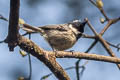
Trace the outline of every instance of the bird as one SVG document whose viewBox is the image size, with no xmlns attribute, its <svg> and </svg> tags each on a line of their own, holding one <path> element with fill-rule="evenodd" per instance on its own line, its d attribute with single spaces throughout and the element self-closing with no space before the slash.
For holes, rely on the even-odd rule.
<svg viewBox="0 0 120 80">
<path fill-rule="evenodd" d="M 71 22 L 67 23 L 61 24 L 47 25 L 38 27 L 34 27 L 30 25 L 25 23 L 23 20 L 19 20 L 19 23 L 23 25 L 22 28 L 25 32 L 26 30 L 27 35 L 28 33 L 31 34 L 36 33 L 40 33 L 40 35 L 44 37 L 44 38 L 48 43 L 51 47 L 53 51 L 63 51 L 68 49 L 72 47 L 73 47 L 73 45 L 77 42 L 79 38 L 81 38 L 83 31 L 84 33 L 84 29 L 86 22 L 87 21 L 83 21 L 83 22 L 79 20 L 75 20 Z"/>
</svg>

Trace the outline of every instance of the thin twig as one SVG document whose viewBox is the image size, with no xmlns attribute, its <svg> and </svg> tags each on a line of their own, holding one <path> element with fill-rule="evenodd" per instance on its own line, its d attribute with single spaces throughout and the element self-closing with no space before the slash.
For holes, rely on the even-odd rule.
<svg viewBox="0 0 120 80">
<path fill-rule="evenodd" d="M 98 39 L 106 50 L 109 54 L 110 56 L 115 57 L 117 56 L 113 53 L 113 51 L 112 50 L 106 42 L 102 37 L 101 35 L 96 32 L 95 31 L 93 27 L 92 26 L 89 21 L 87 21 L 89 19 L 86 19 L 86 20 L 90 28 L 94 33 L 96 36 L 97 38 L 98 36 Z M 120 70 L 120 64 L 117 64 L 117 65 Z"/>
<path fill-rule="evenodd" d="M 81 74 L 82 72 L 81 76 L 82 75 L 85 69 L 85 65 L 88 63 L 86 61 L 84 64 L 78 67 L 79 69 L 82 68 Z M 51 76 L 53 73 L 50 73 L 46 75 L 41 78 L 40 80 L 44 80 Z M 66 70 L 76 69 L 76 67 L 74 66 L 70 67 L 63 69 L 65 70 L 68 71 Z"/>
<path fill-rule="evenodd" d="M 93 0 L 89 0 L 92 4 L 98 8 L 96 4 Z"/>
<path fill-rule="evenodd" d="M 98 41 L 96 37 L 87 35 L 85 34 L 83 34 L 83 38 L 86 38 L 95 39 L 95 40 L 91 45 L 86 51 L 87 54 L 95 45 L 96 45 Z M 108 23 L 100 33 L 102 36 L 106 30 L 110 27 L 110 25 L 120 20 L 120 17 L 112 20 L 109 20 Z M 79 69 L 78 68 L 75 70 L 78 70 L 78 71 L 76 71 L 77 76 L 77 79 L 79 80 L 80 78 L 79 79 Z M 110 43 L 106 41 L 109 45 L 114 47 L 117 48 L 118 48 L 118 47 L 112 44 L 110 44 Z M 92 30 L 96 35 L 97 32 L 90 26 L 92 25 L 89 25 Z M 80 60 L 80 58 L 76 63 L 76 68 L 77 66 L 78 67 Z M 108 19 L 105 13 L 103 12 L 105 11 L 102 12 L 103 14 L 106 18 L 107 19 Z M 96 6 L 96 5 L 93 1 L 92 3 Z M 90 0 L 90 1 L 91 1 L 92 0 Z"/>
<path fill-rule="evenodd" d="M 0 43 L 4 43 L 4 39 L 3 41 L 0 41 Z"/>
<path fill-rule="evenodd" d="M 120 16 L 119 18 L 109 20 L 107 24 L 101 31 L 99 34 L 103 35 L 110 26 L 111 25 L 115 23 L 120 20 Z M 88 52 L 95 46 L 98 41 L 99 40 L 95 40 L 88 49 L 87 52 Z M 87 37 L 86 36 L 86 38 L 87 38 Z M 89 38 L 89 37 L 88 36 L 88 38 Z M 92 38 L 91 37 L 91 39 L 92 39 Z"/>
<path fill-rule="evenodd" d="M 120 45 L 120 43 L 116 45 L 119 47 Z M 118 52 L 120 49 L 117 49 Z"/>
<path fill-rule="evenodd" d="M 89 61 L 87 60 L 82 66 L 81 65 L 82 69 L 80 73 L 81 73 L 81 78 L 82 76 L 84 71 L 86 67 L 85 67 L 88 63 Z"/>
<path fill-rule="evenodd" d="M 76 68 L 77 80 L 80 80 L 79 72 L 79 68 L 78 67 L 81 59 L 79 59 L 76 63 Z M 97 34 L 97 33 L 93 27 L 92 27 L 88 24 L 89 25 L 94 34 L 98 35 Z M 91 49 L 97 42 L 96 43 L 89 47 L 87 51 L 85 52 L 89 52 Z M 85 21 L 87 21 L 87 23 L 89 23 L 88 19 L 86 17 Z M 84 36 L 86 36 L 85 34 Z M 95 37 L 94 38 L 95 40 Z"/>
<path fill-rule="evenodd" d="M 95 36 L 92 36 L 82 33 L 82 38 L 84 38 L 95 39 Z"/>
<path fill-rule="evenodd" d="M 120 49 L 120 47 L 109 42 L 106 43 L 115 48 Z"/>
<path fill-rule="evenodd" d="M 101 30 L 100 34 L 103 35 L 105 33 L 112 23 L 112 20 L 109 20 L 106 26 Z"/>
<path fill-rule="evenodd" d="M 120 21 L 120 17 L 117 18 L 113 19 L 112 20 L 112 24 L 114 24 L 119 21 Z"/>
<path fill-rule="evenodd" d="M 87 53 L 95 46 L 98 41 L 98 39 L 97 41 L 95 36 L 91 36 L 86 34 L 83 34 L 82 38 L 84 38 L 95 39 L 95 40 L 91 45 L 85 52 L 86 53 Z M 120 49 L 120 47 L 118 47 L 118 46 L 111 43 L 107 41 L 106 40 L 107 44 L 108 44 L 113 47 L 119 49 Z"/>
<path fill-rule="evenodd" d="M 87 53 L 90 52 L 91 49 L 97 44 L 98 40 L 95 40 L 85 52 Z"/>
<path fill-rule="evenodd" d="M 85 18 L 85 22 L 86 20 L 89 27 L 93 32 L 95 35 L 99 35 L 98 34 L 95 29 L 91 26 L 89 20 L 88 22 L 88 18 Z"/>
<path fill-rule="evenodd" d="M 3 21 L 7 21 L 9 20 L 0 14 L 0 19 L 5 20 Z"/>
<path fill-rule="evenodd" d="M 75 66 L 76 64 L 76 74 L 77 80 L 80 80 L 80 76 L 78 75 L 80 75 L 79 70 L 79 66 L 81 59 L 80 59 L 76 62 Z"/>
<path fill-rule="evenodd" d="M 40 80 L 44 80 L 51 76 L 53 73 L 50 73 L 46 75 L 41 78 Z M 68 71 L 67 70 L 75 69 L 75 67 L 73 65 L 72 67 L 65 68 L 64 70 Z M 81 67 L 82 66 L 78 67 L 81 68 Z"/>
<path fill-rule="evenodd" d="M 32 69 L 31 56 L 29 52 L 28 54 L 29 66 L 29 72 L 30 70 L 29 74 L 29 78 L 27 79 L 31 80 L 32 76 Z M 29 39 L 31 39 L 31 34 L 29 34 Z"/>
<path fill-rule="evenodd" d="M 109 19 L 107 15 L 105 13 L 103 8 L 99 8 L 98 7 L 94 1 L 93 0 L 89 0 L 93 5 L 97 7 L 100 11 L 107 21 L 109 21 Z"/>
</svg>

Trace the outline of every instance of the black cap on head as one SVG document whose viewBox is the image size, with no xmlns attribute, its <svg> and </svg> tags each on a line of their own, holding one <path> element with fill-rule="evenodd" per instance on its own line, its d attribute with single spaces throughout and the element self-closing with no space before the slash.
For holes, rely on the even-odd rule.
<svg viewBox="0 0 120 80">
<path fill-rule="evenodd" d="M 81 21 L 80 29 L 82 29 L 78 31 L 83 32 L 84 32 L 84 28 L 86 23 L 87 23 L 87 21 L 83 21 L 82 23 Z"/>
<path fill-rule="evenodd" d="M 73 25 L 73 27 L 75 27 L 78 31 L 83 32 L 84 32 L 84 28 L 86 23 L 88 22 L 85 21 L 81 22 L 80 20 L 75 20 L 71 23 L 69 23 Z"/>
</svg>

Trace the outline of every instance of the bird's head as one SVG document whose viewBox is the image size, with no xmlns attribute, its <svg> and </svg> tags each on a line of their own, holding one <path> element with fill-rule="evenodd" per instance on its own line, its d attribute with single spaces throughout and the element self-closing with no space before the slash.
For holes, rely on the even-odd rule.
<svg viewBox="0 0 120 80">
<path fill-rule="evenodd" d="M 69 24 L 73 24 L 71 25 L 78 30 L 78 31 L 83 33 L 84 31 L 85 24 L 88 22 L 84 21 L 83 22 L 79 20 L 74 20 L 74 21 Z"/>
</svg>

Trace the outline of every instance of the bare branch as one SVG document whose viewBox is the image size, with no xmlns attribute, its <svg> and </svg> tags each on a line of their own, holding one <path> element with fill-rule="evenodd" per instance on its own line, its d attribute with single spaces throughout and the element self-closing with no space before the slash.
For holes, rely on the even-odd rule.
<svg viewBox="0 0 120 80">
<path fill-rule="evenodd" d="M 95 35 L 99 35 L 98 34 L 94 28 L 92 26 L 88 20 L 88 18 L 85 18 L 85 22 L 86 20 L 89 27 Z"/>
<path fill-rule="evenodd" d="M 45 80 L 46 79 L 54 73 L 50 73 L 46 75 L 41 78 L 40 80 Z M 73 66 L 71 67 L 65 68 L 64 70 L 68 71 L 67 70 L 75 69 L 77 67 Z M 82 66 L 79 66 L 79 68 L 84 68 L 82 67 L 86 65 L 87 64 L 83 64 Z"/>
<path fill-rule="evenodd" d="M 120 59 L 113 57 L 104 56 L 100 55 L 92 54 L 88 54 L 80 52 L 69 52 L 61 51 L 57 51 L 57 54 L 56 54 L 52 51 L 46 51 L 37 46 L 37 45 L 30 40 L 24 37 L 21 37 L 21 39 L 19 43 L 19 46 L 24 50 L 30 53 L 34 56 L 38 58 L 39 60 L 43 60 L 44 58 L 48 58 L 48 60 L 50 56 L 54 58 L 55 55 L 57 58 L 77 58 L 84 59 L 93 60 L 102 61 L 114 63 L 120 63 Z M 41 59 L 40 58 L 40 57 L 44 56 L 43 55 L 45 56 Z"/>
<path fill-rule="evenodd" d="M 59 58 L 74 58 L 85 59 L 90 60 L 101 61 L 113 63 L 118 63 L 116 64 L 120 63 L 119 61 L 120 59 L 115 57 L 111 57 L 99 55 L 93 54 L 95 53 L 89 54 L 81 52 L 77 52 L 71 53 L 73 52 L 68 52 L 58 51 L 56 57 Z M 53 54 L 51 51 L 49 54 Z"/>
<path fill-rule="evenodd" d="M 87 53 L 96 45 L 98 41 L 96 39 L 85 52 Z"/>
<path fill-rule="evenodd" d="M 37 45 L 30 40 L 22 36 L 21 35 L 19 39 L 20 39 L 18 42 L 18 46 L 20 46 L 20 48 L 29 53 L 36 57 L 36 58 L 44 63 L 54 74 L 58 79 L 63 80 L 70 80 L 67 74 L 64 70 L 56 61 L 55 52 L 52 52 L 52 54 L 48 54 L 50 53 L 46 51 L 37 46 Z"/>
<path fill-rule="evenodd" d="M 6 18 L 0 14 L 0 19 L 5 20 L 3 21 L 8 21 L 7 18 Z"/>
<path fill-rule="evenodd" d="M 101 30 L 100 34 L 103 35 L 108 28 L 109 28 L 112 23 L 112 20 L 109 20 L 106 26 Z"/>
<path fill-rule="evenodd" d="M 93 36 L 92 36 L 82 33 L 82 38 L 84 38 L 95 39 L 97 37 Z"/>
<path fill-rule="evenodd" d="M 109 21 L 109 19 L 105 12 L 104 13 L 104 9 L 103 8 L 99 8 L 98 7 L 94 1 L 93 0 L 89 0 L 93 5 L 97 7 L 100 11 L 107 21 Z"/>
<path fill-rule="evenodd" d="M 88 24 L 88 25 L 92 31 L 93 31 L 95 35 L 104 47 L 109 54 L 110 56 L 115 57 L 117 56 L 113 53 L 113 51 L 112 50 L 107 43 L 102 37 L 100 33 L 99 35 L 94 29 L 88 20 L 87 18 L 86 20 Z M 117 65 L 120 70 L 120 64 L 117 64 Z"/>
<path fill-rule="evenodd" d="M 118 49 L 119 51 L 120 47 L 111 43 L 106 41 L 107 43 L 108 44 L 113 47 Z"/>
<path fill-rule="evenodd" d="M 10 0 L 10 9 L 9 22 L 9 30 L 8 28 L 9 32 L 8 30 L 8 35 L 5 41 L 7 44 L 8 42 L 9 49 L 10 51 L 14 51 L 14 47 L 18 44 L 17 43 L 19 36 L 19 29 L 18 24 L 19 14 L 19 10 L 20 0 Z"/>
<path fill-rule="evenodd" d="M 1 43 L 5 42 L 3 41 L 5 40 L 1 41 L 0 42 Z"/>
</svg>

